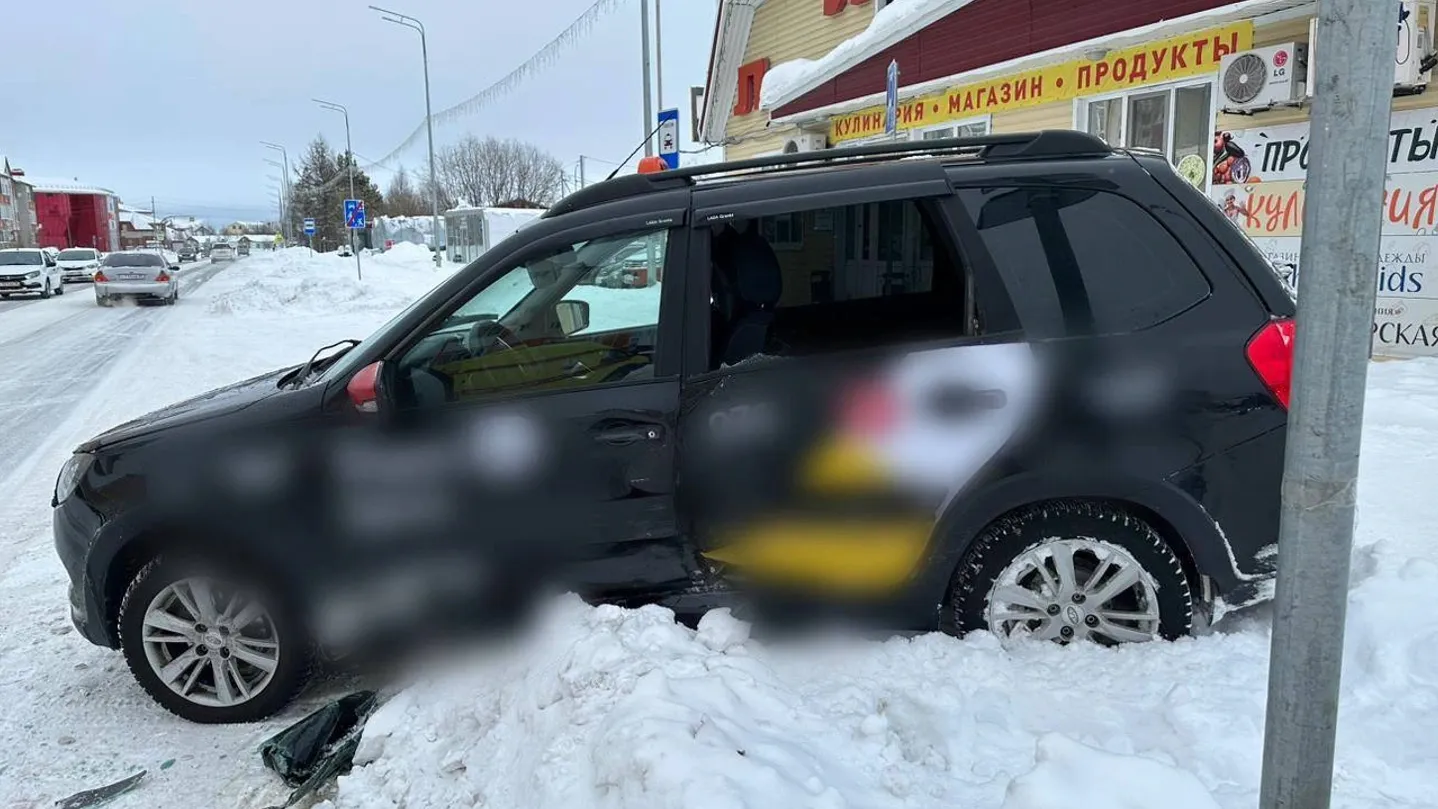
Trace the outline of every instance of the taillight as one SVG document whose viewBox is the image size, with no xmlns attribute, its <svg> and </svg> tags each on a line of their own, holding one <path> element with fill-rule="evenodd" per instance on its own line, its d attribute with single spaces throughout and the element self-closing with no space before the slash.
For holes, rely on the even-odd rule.
<svg viewBox="0 0 1438 809">
<path fill-rule="evenodd" d="M 1289 408 L 1294 355 L 1295 322 L 1291 319 L 1278 319 L 1268 323 L 1249 340 L 1245 352 L 1251 366 L 1270 392 L 1285 409 Z"/>
<path fill-rule="evenodd" d="M 167 283 L 170 279 L 167 273 L 162 271 L 156 276 L 155 281 L 161 283 Z"/>
<path fill-rule="evenodd" d="M 108 279 L 105 275 L 102 270 L 97 270 L 94 275 L 93 280 L 101 283 L 108 282 Z"/>
</svg>

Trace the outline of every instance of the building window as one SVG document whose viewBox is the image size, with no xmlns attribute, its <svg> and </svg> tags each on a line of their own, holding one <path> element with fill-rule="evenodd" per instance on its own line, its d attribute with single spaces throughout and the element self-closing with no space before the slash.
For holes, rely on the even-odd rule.
<svg viewBox="0 0 1438 809">
<path fill-rule="evenodd" d="M 736 105 L 733 112 L 735 116 L 745 115 L 758 110 L 760 105 L 760 95 L 763 79 L 768 67 L 768 59 L 760 59 L 741 65 L 738 69 L 738 81 Z"/>
<path fill-rule="evenodd" d="M 1076 125 L 1082 130 L 1099 137 L 1112 146 L 1151 149 L 1164 154 L 1182 175 L 1201 188 L 1207 188 L 1214 116 L 1212 81 L 1184 85 L 1143 89 L 1128 93 L 1079 101 Z"/>
<path fill-rule="evenodd" d="M 989 116 L 966 120 L 914 131 L 913 139 L 933 140 L 957 137 L 972 137 L 986 135 L 990 132 L 991 120 Z"/>
</svg>

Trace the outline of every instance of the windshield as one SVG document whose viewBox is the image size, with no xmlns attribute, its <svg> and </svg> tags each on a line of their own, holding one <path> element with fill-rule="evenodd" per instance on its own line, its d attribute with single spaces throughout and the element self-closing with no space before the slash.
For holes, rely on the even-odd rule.
<svg viewBox="0 0 1438 809">
<path fill-rule="evenodd" d="M 19 265 L 40 265 L 44 264 L 41 252 L 36 251 L 17 251 L 13 252 L 0 252 L 0 265 L 6 265 L 10 266 Z"/>
<path fill-rule="evenodd" d="M 98 256 L 94 250 L 86 249 L 71 249 L 60 252 L 58 259 L 64 261 L 84 261 L 93 260 Z"/>
<path fill-rule="evenodd" d="M 133 253 L 129 254 L 111 254 L 104 260 L 103 265 L 107 267 L 141 267 L 164 266 L 164 262 L 161 256 L 152 254 Z"/>
</svg>

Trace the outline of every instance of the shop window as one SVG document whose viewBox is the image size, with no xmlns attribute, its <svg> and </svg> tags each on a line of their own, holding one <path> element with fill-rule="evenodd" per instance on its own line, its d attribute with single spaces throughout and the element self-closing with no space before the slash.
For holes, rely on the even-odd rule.
<svg viewBox="0 0 1438 809">
<path fill-rule="evenodd" d="M 1113 146 L 1151 149 L 1164 154 L 1183 176 L 1202 189 L 1208 180 L 1213 122 L 1211 82 L 1184 86 L 1144 90 L 1083 103 L 1080 118 L 1082 128 Z"/>
<path fill-rule="evenodd" d="M 962 266 L 929 211 L 913 200 L 824 208 L 731 223 L 713 235 L 711 368 L 733 365 L 756 356 L 805 356 L 925 340 L 966 336 L 974 331 Z M 748 299 L 761 294 L 763 301 Z"/>
<path fill-rule="evenodd" d="M 924 140 L 934 140 L 958 137 L 975 137 L 989 134 L 990 128 L 990 120 L 986 117 L 982 119 L 963 122 L 921 130 L 916 133 L 916 138 Z"/>
</svg>

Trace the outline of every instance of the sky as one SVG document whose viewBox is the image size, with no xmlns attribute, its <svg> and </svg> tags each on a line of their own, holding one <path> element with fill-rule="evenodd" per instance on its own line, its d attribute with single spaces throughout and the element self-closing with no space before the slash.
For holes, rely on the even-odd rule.
<svg viewBox="0 0 1438 809">
<path fill-rule="evenodd" d="M 68 0 L 6 4 L 5 66 L 0 72 L 0 154 L 32 177 L 74 179 L 111 189 L 127 203 L 147 208 L 153 195 L 159 215 L 186 214 L 213 219 L 277 219 L 275 168 L 263 161 L 279 155 L 259 144 L 264 139 L 287 147 L 292 166 L 317 133 L 343 147 L 344 118 L 311 102 L 314 96 L 347 106 L 360 167 L 387 155 L 424 122 L 424 82 L 419 35 L 366 8 L 370 0 L 245 0 L 239 4 L 190 0 Z M 639 0 L 603 0 L 603 14 L 589 31 L 507 95 L 459 121 L 435 127 L 436 149 L 469 134 L 526 140 L 550 152 L 572 169 L 584 154 L 590 181 L 625 158 L 644 136 Z M 427 29 L 432 104 L 436 112 L 470 98 L 530 59 L 594 4 L 596 0 L 379 0 L 377 4 L 420 19 Z M 662 0 L 662 103 L 681 109 L 683 148 L 689 149 L 689 87 L 704 84 L 717 4 L 712 0 Z M 424 163 L 426 150 L 423 139 L 396 160 L 413 170 Z M 392 176 L 384 167 L 370 172 L 383 190 Z"/>
</svg>

